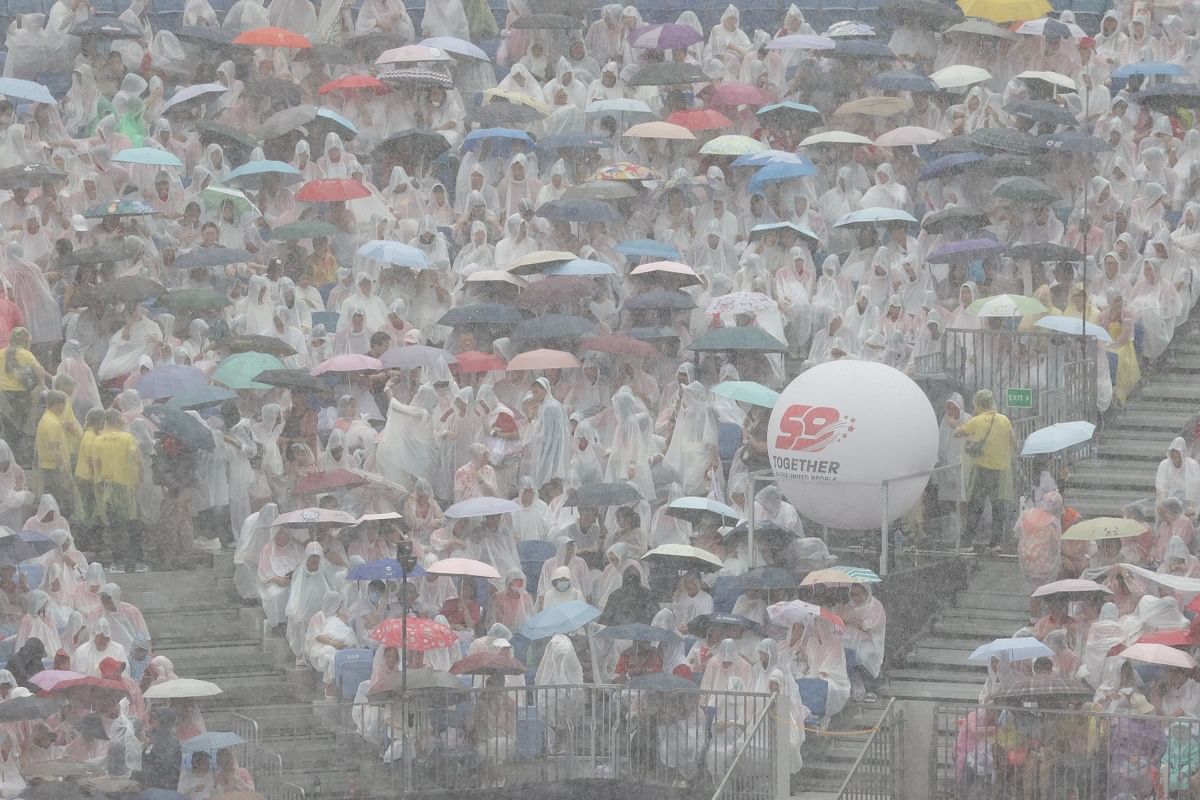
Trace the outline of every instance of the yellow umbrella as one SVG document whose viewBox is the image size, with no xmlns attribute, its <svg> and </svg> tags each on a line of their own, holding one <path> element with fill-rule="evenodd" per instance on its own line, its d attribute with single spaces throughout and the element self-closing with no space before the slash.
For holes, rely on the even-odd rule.
<svg viewBox="0 0 1200 800">
<path fill-rule="evenodd" d="M 627 129 L 622 135 L 633 138 L 672 140 L 696 140 L 695 134 L 683 126 L 661 121 L 653 121 L 636 124 Z"/>
<path fill-rule="evenodd" d="M 1042 17 L 1053 11 L 1050 3 L 1045 0 L 958 0 L 958 5 L 966 16 L 981 18 L 999 23 L 1014 22 L 1022 22 Z"/>
<path fill-rule="evenodd" d="M 520 93 L 507 91 L 498 89 L 488 89 L 482 93 L 490 99 L 501 99 L 513 103 L 523 105 L 535 110 L 544 115 L 548 115 L 550 111 L 549 106 Z"/>
<path fill-rule="evenodd" d="M 908 111 L 911 107 L 911 102 L 904 98 L 888 96 L 869 96 L 845 103 L 835 110 L 834 115 L 858 114 L 884 117 Z"/>
<path fill-rule="evenodd" d="M 1138 536 L 1148 531 L 1145 523 L 1130 519 L 1110 517 L 1098 517 L 1077 523 L 1069 528 L 1061 538 L 1068 541 L 1095 541 L 1114 538 L 1129 538 Z"/>
<path fill-rule="evenodd" d="M 507 272 L 520 274 L 520 271 L 538 271 L 542 268 L 561 262 L 571 261 L 579 257 L 567 251 L 560 251 L 538 250 L 529 253 L 512 262 L 507 268 Z"/>
<path fill-rule="evenodd" d="M 801 586 L 823 585 L 836 584 L 849 584 L 858 582 L 852 576 L 840 569 L 834 568 L 827 568 L 814 571 L 807 574 L 801 581 Z"/>
</svg>

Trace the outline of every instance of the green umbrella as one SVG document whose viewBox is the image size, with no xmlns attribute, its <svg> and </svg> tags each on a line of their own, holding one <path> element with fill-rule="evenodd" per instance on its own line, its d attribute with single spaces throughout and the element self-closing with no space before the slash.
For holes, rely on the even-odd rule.
<svg viewBox="0 0 1200 800">
<path fill-rule="evenodd" d="M 210 186 L 202 191 L 200 195 L 208 209 L 217 209 L 226 201 L 231 201 L 234 205 L 236 214 L 241 215 L 251 210 L 258 212 L 257 208 L 246 196 L 241 190 L 218 186 Z"/>
<path fill-rule="evenodd" d="M 787 347 L 784 343 L 757 327 L 723 327 L 710 330 L 694 340 L 688 349 L 697 352 L 741 351 L 754 352 L 770 352 L 781 353 L 786 352 Z"/>
<path fill-rule="evenodd" d="M 1036 205 L 1050 205 L 1059 201 L 1059 197 L 1056 191 L 1046 184 L 1036 179 L 1025 176 L 1016 176 L 997 180 L 992 193 L 996 196 L 1015 201 Z"/>
<path fill-rule="evenodd" d="M 211 377 L 212 382 L 220 384 L 232 389 L 268 389 L 272 386 L 254 380 L 262 371 L 286 368 L 280 358 L 264 353 L 246 352 L 232 355 L 220 363 Z"/>
<path fill-rule="evenodd" d="M 779 397 L 779 393 L 754 381 L 724 381 L 712 387 L 711 391 L 720 396 L 766 408 L 773 408 Z"/>
<path fill-rule="evenodd" d="M 201 311 L 220 309 L 232 304 L 232 300 L 210 288 L 202 289 L 181 289 L 169 292 L 165 297 L 159 298 L 157 305 L 164 306 L 176 314 L 189 314 Z"/>
<path fill-rule="evenodd" d="M 338 234 L 340 229 L 329 223 L 319 220 L 302 220 L 297 222 L 279 226 L 271 229 L 270 238 L 279 241 L 296 241 L 304 239 L 322 237 L 327 238 Z"/>
</svg>

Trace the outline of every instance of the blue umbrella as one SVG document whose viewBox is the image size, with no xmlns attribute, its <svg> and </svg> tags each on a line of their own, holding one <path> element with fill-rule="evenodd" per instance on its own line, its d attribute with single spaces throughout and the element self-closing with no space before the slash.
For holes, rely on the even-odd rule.
<svg viewBox="0 0 1200 800">
<path fill-rule="evenodd" d="M 339 312 L 333 311 L 323 311 L 321 312 L 312 312 L 311 317 L 311 323 L 314 327 L 318 325 L 324 325 L 328 335 L 332 335 L 336 328 L 340 317 Z"/>
<path fill-rule="evenodd" d="M 356 125 L 343 115 L 333 109 L 326 107 L 319 107 L 316 112 L 316 117 L 332 122 L 348 131 L 355 136 L 359 133 Z"/>
<path fill-rule="evenodd" d="M 15 564 L 25 560 L 38 557 L 58 547 L 46 535 L 32 531 L 13 532 L 0 536 L 0 563 Z"/>
<path fill-rule="evenodd" d="M 1183 76 L 1188 74 L 1188 70 L 1181 65 L 1161 62 L 1140 61 L 1119 66 L 1111 72 L 1111 77 L 1115 78 L 1124 79 L 1137 75 L 1152 76 Z"/>
<path fill-rule="evenodd" d="M 171 152 L 151 147 L 126 148 L 113 156 L 112 160 L 116 162 L 165 167 L 177 167 L 181 168 L 184 166 L 181 160 Z"/>
<path fill-rule="evenodd" d="M 972 663 L 989 663 L 993 656 L 1000 657 L 1010 662 L 1017 661 L 1031 660 L 1040 657 L 1051 657 L 1053 653 L 1050 648 L 1032 636 L 1027 637 L 1001 638 L 977 647 L 967 660 Z"/>
<path fill-rule="evenodd" d="M 811 105 L 790 101 L 783 101 L 762 106 L 756 113 L 768 126 L 789 127 L 808 127 L 823 124 L 823 117 L 820 111 Z"/>
<path fill-rule="evenodd" d="M 9 97 L 36 103 L 53 104 L 57 102 L 47 87 L 37 82 L 13 78 L 0 78 L 0 93 Z"/>
<path fill-rule="evenodd" d="M 763 167 L 754 175 L 749 184 L 749 191 L 754 194 L 769 184 L 778 183 L 798 179 L 816 174 L 817 170 L 813 164 L 806 159 L 803 163 L 773 163 Z"/>
<path fill-rule="evenodd" d="M 986 160 L 985 156 L 977 152 L 969 151 L 947 155 L 928 163 L 918 177 L 918 181 L 925 181 L 957 173 L 972 164 Z"/>
<path fill-rule="evenodd" d="M 931 263 L 947 263 L 966 260 L 971 258 L 1003 251 L 1003 245 L 993 239 L 981 238 L 946 243 L 936 248 L 927 255 L 926 260 Z"/>
<path fill-rule="evenodd" d="M 303 174 L 292 165 L 285 162 L 270 160 L 259 160 L 246 163 L 231 171 L 227 178 L 225 183 L 255 190 L 261 188 L 263 176 L 271 174 L 279 176 L 280 182 L 285 185 L 303 181 Z"/>
<path fill-rule="evenodd" d="M 649 642 L 668 643 L 682 642 L 682 638 L 672 631 L 642 623 L 629 623 L 618 625 L 608 626 L 596 634 L 597 639 L 623 640 Z"/>
<path fill-rule="evenodd" d="M 760 115 L 779 110 L 787 110 L 812 114 L 821 117 L 821 112 L 814 106 L 793 101 L 784 101 L 765 105 L 759 108 L 756 114 Z"/>
<path fill-rule="evenodd" d="M 425 255 L 422 251 L 415 247 L 397 242 L 384 240 L 372 240 L 359 247 L 356 252 L 360 256 L 382 262 L 415 270 L 422 270 L 429 266 Z"/>
<path fill-rule="evenodd" d="M 467 134 L 462 143 L 462 151 L 469 151 L 475 150 L 485 141 L 490 141 L 497 155 L 502 155 L 507 151 L 511 151 L 513 144 L 518 143 L 529 148 L 534 147 L 535 143 L 532 137 L 525 131 L 514 129 L 494 127 L 474 130 Z"/>
<path fill-rule="evenodd" d="M 1113 342 L 1112 337 L 1106 329 L 1099 325 L 1084 321 L 1077 317 L 1050 315 L 1041 318 L 1034 324 L 1038 327 L 1066 334 L 1092 336 L 1105 343 Z"/>
<path fill-rule="evenodd" d="M 569 634 L 598 618 L 601 614 L 600 610 L 582 601 L 577 600 L 560 604 L 532 616 L 527 619 L 520 633 L 531 640 L 545 639 L 558 634 Z"/>
<path fill-rule="evenodd" d="M 678 260 L 682 257 L 678 250 L 671 244 L 648 239 L 630 240 L 622 242 L 615 247 L 616 252 L 627 257 L 647 257 L 662 260 Z"/>
<path fill-rule="evenodd" d="M 882 207 L 868 207 L 845 215 L 834 223 L 834 227 L 845 227 L 853 225 L 873 225 L 883 223 L 901 222 L 914 224 L 918 222 L 912 215 L 902 210 Z"/>
<path fill-rule="evenodd" d="M 245 739 L 233 732 L 210 731 L 181 742 L 182 752 L 187 753 L 193 753 L 203 751 L 210 751 L 239 746 L 245 743 Z"/>
<path fill-rule="evenodd" d="M 542 271 L 542 275 L 553 276 L 582 276 L 589 277 L 593 276 L 614 275 L 617 271 L 610 265 L 604 262 L 588 259 L 578 258 L 570 261 L 552 266 Z"/>
<path fill-rule="evenodd" d="M 800 164 L 812 162 L 800 155 L 792 152 L 770 149 L 761 152 L 745 154 L 737 157 L 732 163 L 733 167 L 748 166 L 760 167 L 778 163 Z"/>
<path fill-rule="evenodd" d="M 1095 424 L 1085 421 L 1069 421 L 1050 425 L 1033 432 L 1027 436 L 1021 451 L 1021 456 L 1027 456 L 1054 453 L 1090 441 L 1095 433 Z"/>
<path fill-rule="evenodd" d="M 237 398 L 237 393 L 223 387 L 209 385 L 183 392 L 172 397 L 167 403 L 168 407 L 184 410 L 200 409 L 220 404 Z"/>
<path fill-rule="evenodd" d="M 580 222 L 621 222 L 623 218 L 617 210 L 603 201 L 579 199 L 575 200 L 560 199 L 547 202 L 538 208 L 536 212 L 537 216 L 553 221 Z"/>
<path fill-rule="evenodd" d="M 883 91 L 903 91 L 929 93 L 938 91 L 938 86 L 929 78 L 918 73 L 906 70 L 895 70 L 877 74 L 868 79 L 868 83 Z"/>
<path fill-rule="evenodd" d="M 201 370 L 195 367 L 184 365 L 167 365 L 150 371 L 141 376 L 133 385 L 143 400 L 156 400 L 170 398 L 180 394 L 202 388 L 208 384 L 208 380 Z"/>
<path fill-rule="evenodd" d="M 418 564 L 410 571 L 406 571 L 401 563 L 395 559 L 385 558 L 357 565 L 351 568 L 347 574 L 347 579 L 356 581 L 363 580 L 403 580 L 407 577 L 423 576 L 429 574 Z"/>
</svg>

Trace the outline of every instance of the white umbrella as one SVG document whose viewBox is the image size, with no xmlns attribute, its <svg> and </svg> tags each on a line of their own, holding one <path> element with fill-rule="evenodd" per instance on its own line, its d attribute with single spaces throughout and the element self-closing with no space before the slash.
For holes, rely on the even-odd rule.
<svg viewBox="0 0 1200 800">
<path fill-rule="evenodd" d="M 208 697 L 220 695 L 223 691 L 217 684 L 202 680 L 182 678 L 176 678 L 150 687 L 142 696 L 147 699 L 175 699 Z"/>
<path fill-rule="evenodd" d="M 497 579 L 501 577 L 498 571 L 490 565 L 477 560 L 466 558 L 449 558 L 435 562 L 426 569 L 426 573 L 438 575 L 479 577 L 490 579 Z"/>
<path fill-rule="evenodd" d="M 722 525 L 733 526 L 738 524 L 742 517 L 736 510 L 727 505 L 705 497 L 679 497 L 667 506 L 666 515 L 679 518 L 694 524 L 701 522 L 706 514 L 716 515 L 720 517 Z"/>
<path fill-rule="evenodd" d="M 514 512 L 520 510 L 520 504 L 504 498 L 487 496 L 473 498 L 453 504 L 442 512 L 444 516 L 453 519 L 461 519 L 482 517 Z"/>
<path fill-rule="evenodd" d="M 1196 661 L 1185 652 L 1166 645 L 1154 643 L 1137 643 L 1120 652 L 1121 657 L 1141 662 L 1185 669 L 1192 669 L 1196 667 Z"/>
<path fill-rule="evenodd" d="M 790 626 L 794 624 L 804 624 L 813 619 L 820 617 L 825 619 L 839 628 L 844 627 L 844 622 L 837 615 L 825 608 L 802 600 L 794 600 L 772 604 L 766 608 L 768 618 L 773 624 Z"/>
<path fill-rule="evenodd" d="M 873 145 L 873 141 L 863 135 L 837 130 L 832 130 L 810 135 L 801 141 L 799 146 L 803 147 L 824 144 L 836 144 Z"/>
<path fill-rule="evenodd" d="M 961 88 L 991 80 L 992 74 L 986 69 L 972 65 L 951 65 L 931 73 L 928 77 L 941 89 Z"/>
<path fill-rule="evenodd" d="M 721 559 L 709 552 L 695 546 L 678 544 L 665 544 L 651 550 L 641 556 L 642 560 L 667 559 L 679 559 L 688 563 L 687 568 L 694 568 L 707 569 L 711 571 L 722 568 L 724 565 Z"/>
<path fill-rule="evenodd" d="M 1070 421 L 1051 425 L 1033 432 L 1026 439 L 1021 451 L 1021 456 L 1027 456 L 1058 452 L 1067 448 L 1087 442 L 1094 436 L 1095 424 L 1085 421 Z"/>
<path fill-rule="evenodd" d="M 1053 657 L 1053 651 L 1040 641 L 1032 636 L 1024 637 L 1000 638 L 976 648 L 966 660 L 971 663 L 988 663 L 992 657 L 998 656 L 1010 662 L 1030 660 L 1040 657 Z"/>
</svg>

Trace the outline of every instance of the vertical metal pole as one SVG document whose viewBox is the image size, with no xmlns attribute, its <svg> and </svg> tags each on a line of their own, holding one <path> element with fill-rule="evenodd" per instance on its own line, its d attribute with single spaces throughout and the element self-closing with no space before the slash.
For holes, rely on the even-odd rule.
<svg viewBox="0 0 1200 800">
<path fill-rule="evenodd" d="M 758 476 L 750 474 L 750 497 L 747 506 L 748 538 L 748 547 L 750 555 L 750 568 L 757 567 L 757 553 L 755 545 L 755 511 L 758 480 Z"/>
<path fill-rule="evenodd" d="M 781 691 L 773 696 L 772 701 L 775 707 L 774 722 L 774 736 L 775 740 L 773 786 L 772 797 L 776 800 L 784 800 L 791 796 L 790 783 L 791 772 L 790 729 L 792 723 L 789 694 L 780 687 Z"/>
<path fill-rule="evenodd" d="M 592 668 L 592 683 L 602 683 L 600 676 L 598 657 L 591 630 L 585 626 L 589 647 L 589 651 Z"/>
<path fill-rule="evenodd" d="M 882 501 L 881 524 L 881 542 L 879 572 L 880 577 L 888 575 L 889 551 L 889 519 L 888 500 L 889 494 L 888 487 L 888 483 L 885 479 L 881 484 Z"/>
</svg>

